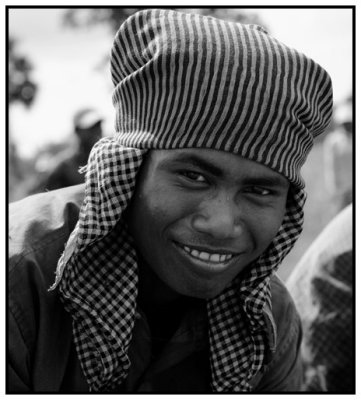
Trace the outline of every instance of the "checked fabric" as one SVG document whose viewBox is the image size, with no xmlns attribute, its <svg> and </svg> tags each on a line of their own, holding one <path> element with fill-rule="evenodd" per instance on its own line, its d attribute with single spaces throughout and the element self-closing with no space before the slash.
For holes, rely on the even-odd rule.
<svg viewBox="0 0 361 400">
<path fill-rule="evenodd" d="M 98 142 L 91 154 L 86 173 L 86 193 L 78 223 L 59 262 L 55 286 L 59 285 L 64 306 L 72 316 L 75 342 L 82 369 L 93 392 L 114 391 L 126 377 L 130 366 L 127 354 L 134 324 L 137 292 L 137 257 L 125 224 L 122 220 L 122 214 L 131 197 L 136 181 L 136 175 L 147 151 L 120 146 L 114 139 L 105 138 Z M 212 387 L 215 392 L 235 392 L 252 390 L 248 382 L 262 368 L 267 345 L 262 311 L 266 298 L 270 296 L 269 279 L 277 266 L 292 247 L 302 229 L 303 215 L 302 209 L 305 198 L 303 190 L 296 191 L 289 199 L 284 222 L 277 236 L 267 251 L 250 269 L 247 275 L 235 280 L 222 294 L 208 302 L 210 359 L 212 374 Z"/>
<path fill-rule="evenodd" d="M 137 174 L 148 151 L 155 149 L 206 148 L 230 152 L 265 165 L 287 177 L 292 184 L 283 223 L 277 235 L 263 255 L 250 266 L 247 273 L 237 278 L 217 297 L 208 301 L 210 363 L 212 374 L 211 386 L 214 392 L 231 392 L 252 391 L 251 380 L 264 366 L 267 343 L 262 309 L 270 297 L 270 278 L 301 233 L 305 198 L 300 170 L 312 146 L 314 138 L 326 129 L 332 115 L 332 87 L 330 77 L 319 65 L 304 55 L 282 44 L 257 26 L 232 23 L 198 15 L 158 9 L 138 12 L 123 23 L 115 37 L 111 53 L 111 75 L 114 86 L 113 99 L 115 114 L 115 137 L 102 139 L 94 146 L 86 168 L 86 192 L 78 223 L 69 240 L 58 265 L 54 287 L 59 286 L 61 298 L 73 319 L 73 329 L 77 351 L 84 372 L 92 392 L 116 391 L 127 375 L 130 367 L 127 354 L 134 324 L 137 295 L 137 257 L 122 216 L 134 190 Z"/>
</svg>

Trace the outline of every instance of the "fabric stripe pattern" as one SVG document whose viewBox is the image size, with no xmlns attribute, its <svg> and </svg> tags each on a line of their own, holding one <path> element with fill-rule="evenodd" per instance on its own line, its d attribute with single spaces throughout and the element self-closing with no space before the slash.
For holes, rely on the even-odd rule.
<svg viewBox="0 0 361 400">
<path fill-rule="evenodd" d="M 158 9 L 141 11 L 124 22 L 115 37 L 111 57 L 111 75 L 114 85 L 113 101 L 116 112 L 115 137 L 101 139 L 93 148 L 86 169 L 86 192 L 78 224 L 70 237 L 59 263 L 53 289 L 59 285 L 61 298 L 73 319 L 73 332 L 78 355 L 90 388 L 95 392 L 116 391 L 127 376 L 130 366 L 127 352 L 132 337 L 137 295 L 137 256 L 122 215 L 132 197 L 138 172 L 148 151 L 152 149 L 207 148 L 231 152 L 265 165 L 287 177 L 292 184 L 288 198 L 285 217 L 277 235 L 264 253 L 256 260 L 219 295 L 208 302 L 210 364 L 212 373 L 211 387 L 214 392 L 233 392 L 252 391 L 251 379 L 266 366 L 265 354 L 268 346 L 263 310 L 270 297 L 270 278 L 296 241 L 302 230 L 305 195 L 300 170 L 312 146 L 313 139 L 325 130 L 331 117 L 332 105 L 332 89 L 329 76 L 321 67 L 302 54 L 283 45 L 257 26 L 236 24 L 202 16 Z"/>
<path fill-rule="evenodd" d="M 116 111 L 116 123 L 117 137 L 121 144 L 131 147 L 172 149 L 192 147 L 213 148 L 232 152 L 266 165 L 287 177 L 296 186 L 303 187 L 300 169 L 306 158 L 314 138 L 325 130 L 330 120 L 332 112 L 332 87 L 330 78 L 326 71 L 308 57 L 286 46 L 269 35 L 261 27 L 227 22 L 199 15 L 160 10 L 147 10 L 136 14 L 124 23 L 117 34 L 112 51 L 111 62 L 112 79 L 115 86 L 113 101 Z"/>
</svg>

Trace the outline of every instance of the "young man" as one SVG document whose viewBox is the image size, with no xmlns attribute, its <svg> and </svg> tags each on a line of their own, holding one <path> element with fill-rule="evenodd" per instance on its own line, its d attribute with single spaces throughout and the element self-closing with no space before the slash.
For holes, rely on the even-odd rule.
<svg viewBox="0 0 361 400">
<path fill-rule="evenodd" d="M 274 273 L 301 233 L 305 197 L 300 170 L 315 137 L 327 128 L 332 113 L 332 91 L 330 79 L 326 72 L 312 60 L 278 42 L 258 27 L 236 24 L 202 16 L 161 10 L 147 10 L 135 14 L 120 27 L 112 48 L 111 66 L 116 114 L 116 135 L 101 140 L 94 146 L 87 165 L 85 195 L 76 223 L 81 188 L 74 187 L 31 198 L 13 205 L 10 236 L 13 250 L 9 275 L 10 284 L 9 391 L 198 393 L 217 392 L 265 392 L 298 391 L 301 386 L 301 366 L 299 354 L 301 335 L 299 317 L 286 289 Z"/>
</svg>

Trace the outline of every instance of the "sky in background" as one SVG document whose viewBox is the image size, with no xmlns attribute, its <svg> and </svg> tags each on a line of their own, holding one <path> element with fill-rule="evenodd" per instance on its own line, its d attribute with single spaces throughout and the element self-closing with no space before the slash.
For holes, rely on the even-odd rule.
<svg viewBox="0 0 361 400">
<path fill-rule="evenodd" d="M 58 9 L 9 9 L 9 34 L 18 40 L 18 49 L 30 59 L 34 68 L 32 76 L 39 86 L 39 90 L 33 106 L 27 110 L 21 104 L 10 108 L 10 121 L 11 136 L 17 145 L 19 154 L 23 156 L 31 156 L 46 143 L 64 141 L 71 134 L 72 124 L 72 117 L 75 111 L 84 106 L 94 106 L 105 116 L 105 131 L 111 134 L 113 127 L 113 108 L 111 100 L 111 85 L 108 66 L 99 68 L 100 60 L 109 53 L 112 42 L 112 35 L 106 26 L 78 29 L 64 28 L 61 17 L 64 10 Z M 284 43 L 305 53 L 324 67 L 330 74 L 333 81 L 335 102 L 340 102 L 352 92 L 352 10 L 335 8 L 318 9 L 308 8 L 264 8 L 262 9 L 249 9 L 249 12 L 258 12 L 271 34 Z"/>
</svg>

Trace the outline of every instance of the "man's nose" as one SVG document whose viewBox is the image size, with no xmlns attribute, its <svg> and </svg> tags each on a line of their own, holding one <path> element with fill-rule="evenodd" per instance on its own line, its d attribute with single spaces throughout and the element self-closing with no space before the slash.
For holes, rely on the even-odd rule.
<svg viewBox="0 0 361 400">
<path fill-rule="evenodd" d="M 204 202 L 200 210 L 193 216 L 192 223 L 192 227 L 199 232 L 213 236 L 214 238 L 221 239 L 237 238 L 243 233 L 243 224 L 240 207 L 230 196 L 222 195 L 216 198 Z"/>
</svg>

